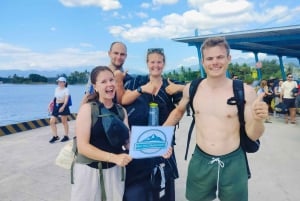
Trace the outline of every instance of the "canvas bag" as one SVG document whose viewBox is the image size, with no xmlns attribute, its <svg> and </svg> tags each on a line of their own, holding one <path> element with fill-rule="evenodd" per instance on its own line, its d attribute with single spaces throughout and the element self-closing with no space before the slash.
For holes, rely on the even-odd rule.
<svg viewBox="0 0 300 201">
<path fill-rule="evenodd" d="M 65 169 L 70 169 L 72 165 L 75 155 L 75 151 L 74 153 L 72 149 L 73 147 L 73 140 L 69 141 L 71 142 L 66 143 L 60 151 L 57 157 L 56 156 L 55 164 Z"/>
</svg>

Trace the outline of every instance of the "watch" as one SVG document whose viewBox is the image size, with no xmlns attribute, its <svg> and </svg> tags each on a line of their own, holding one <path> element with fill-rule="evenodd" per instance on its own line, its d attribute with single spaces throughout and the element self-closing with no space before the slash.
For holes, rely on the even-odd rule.
<svg viewBox="0 0 300 201">
<path fill-rule="evenodd" d="M 143 94 L 142 89 L 140 86 L 136 89 L 137 91 L 138 92 L 141 94 Z"/>
</svg>

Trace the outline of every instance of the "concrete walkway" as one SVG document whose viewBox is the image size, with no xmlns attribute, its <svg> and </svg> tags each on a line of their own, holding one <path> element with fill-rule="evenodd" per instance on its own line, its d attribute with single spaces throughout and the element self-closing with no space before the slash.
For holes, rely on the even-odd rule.
<svg viewBox="0 0 300 201">
<path fill-rule="evenodd" d="M 53 164 L 60 149 L 63 147 L 64 143 L 58 142 L 54 144 L 47 143 L 51 137 L 50 127 L 44 127 L 6 136 L 0 137 L 0 147 L 1 151 L 0 164 L 0 201 L 68 201 L 70 197 L 70 172 Z M 273 123 L 266 124 L 266 130 L 265 134 L 261 139 L 262 146 L 260 151 L 254 154 L 248 156 L 252 173 L 252 177 L 249 181 L 249 201 L 264 201 L 268 200 L 277 201 L 295 201 L 300 200 L 300 195 L 299 191 L 300 187 L 300 118 L 298 116 L 298 125 L 285 124 L 283 119 L 279 118 L 272 118 Z M 177 144 L 175 149 L 180 173 L 180 178 L 176 180 L 176 200 L 181 201 L 186 200 L 184 196 L 185 190 L 185 184 L 188 162 L 184 160 L 184 156 L 186 144 L 186 137 L 192 117 L 184 117 L 180 124 L 176 134 L 176 140 Z M 74 134 L 74 121 L 70 121 L 70 128 L 71 138 Z M 194 137 L 190 146 L 189 159 L 194 148 Z M 62 133 L 62 125 L 58 124 L 59 133 Z"/>
</svg>

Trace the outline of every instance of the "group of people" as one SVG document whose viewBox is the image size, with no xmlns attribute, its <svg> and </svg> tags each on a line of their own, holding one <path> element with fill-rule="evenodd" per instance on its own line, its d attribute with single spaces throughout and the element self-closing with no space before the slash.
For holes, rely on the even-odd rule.
<svg viewBox="0 0 300 201">
<path fill-rule="evenodd" d="M 289 123 L 294 124 L 296 123 L 296 116 L 297 110 L 300 106 L 300 84 L 293 80 L 293 76 L 291 73 L 287 73 L 287 78 L 284 82 L 282 79 L 278 80 L 274 79 L 266 80 L 261 80 L 259 87 L 257 90 L 257 94 L 265 94 L 263 99 L 267 104 L 269 109 L 269 113 L 273 113 L 276 117 L 276 107 L 280 106 L 281 113 L 285 113 L 285 123 Z M 264 121 L 267 123 L 272 123 L 270 116 Z M 282 106 L 288 110 L 286 111 L 282 110 Z"/>
<path fill-rule="evenodd" d="M 93 89 L 90 94 L 85 95 L 77 116 L 75 128 L 78 149 L 79 153 L 97 161 L 101 161 L 102 167 L 92 164 L 84 164 L 74 163 L 74 184 L 72 184 L 71 201 L 87 200 L 94 201 L 102 199 L 105 193 L 106 200 L 141 201 L 175 201 L 175 179 L 179 177 L 174 149 L 175 143 L 175 136 L 167 152 L 163 156 L 143 159 L 133 159 L 128 153 L 128 144 L 124 147 L 117 149 L 108 142 L 103 126 L 102 118 L 99 118 L 96 124 L 92 126 L 92 108 L 89 102 L 98 102 L 112 112 L 117 114 L 116 104 L 122 104 L 125 116 L 123 122 L 129 128 L 133 125 L 141 125 L 146 126 L 148 121 L 147 109 L 137 112 L 142 113 L 138 120 L 134 119 L 128 111 L 131 106 L 138 103 L 147 105 L 151 102 L 157 103 L 159 108 L 159 126 L 174 126 L 174 135 L 176 127 L 189 105 L 193 104 L 196 129 L 196 147 L 189 165 L 186 187 L 186 198 L 191 201 L 202 200 L 214 200 L 217 196 L 220 200 L 229 201 L 248 201 L 248 174 L 245 154 L 240 145 L 240 127 L 237 112 L 237 107 L 228 104 L 228 99 L 233 98 L 232 80 L 226 77 L 227 66 L 231 61 L 230 48 L 224 37 L 206 38 L 201 48 L 203 66 L 207 76 L 199 85 L 192 103 L 189 103 L 189 92 L 190 84 L 184 84 L 163 77 L 162 75 L 166 60 L 163 48 L 152 48 L 147 51 L 146 60 L 148 75 L 133 77 L 123 70 L 123 65 L 127 56 L 127 50 L 126 45 L 120 42 L 113 42 L 108 52 L 111 62 L 109 66 L 98 66 L 93 69 L 90 76 Z M 263 95 L 258 96 L 252 87 L 244 84 L 245 94 L 245 126 L 248 136 L 252 140 L 256 140 L 261 137 L 264 131 L 264 122 L 268 115 L 268 105 L 262 101 Z M 158 183 L 153 181 L 154 169 L 163 163 L 164 173 L 160 174 L 162 180 Z M 125 175 L 125 181 L 121 179 L 124 167 L 126 168 Z M 99 175 L 99 168 L 103 168 L 103 174 Z M 104 185 L 99 181 L 103 175 Z M 66 100 L 60 102 L 62 108 Z M 164 187 L 160 185 L 163 181 Z"/>
</svg>

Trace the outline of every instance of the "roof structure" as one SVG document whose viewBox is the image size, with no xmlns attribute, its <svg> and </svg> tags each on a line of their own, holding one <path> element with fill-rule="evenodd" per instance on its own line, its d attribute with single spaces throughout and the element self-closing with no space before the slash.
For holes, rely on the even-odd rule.
<svg viewBox="0 0 300 201">
<path fill-rule="evenodd" d="M 225 37 L 230 46 L 231 49 L 240 50 L 244 52 L 254 52 L 256 62 L 258 62 L 258 53 L 264 53 L 270 55 L 274 55 L 279 57 L 279 61 L 282 74 L 282 77 L 285 78 L 285 74 L 282 59 L 283 56 L 297 58 L 300 64 L 300 25 L 296 25 L 294 26 L 290 26 L 273 28 L 263 29 L 258 29 L 245 31 L 204 35 L 198 36 L 196 33 L 196 36 L 191 37 L 173 38 L 174 41 L 187 43 L 190 46 L 196 46 L 198 52 L 199 62 L 201 74 L 203 77 L 203 68 L 200 61 L 202 56 L 200 50 L 200 48 L 205 39 L 211 37 Z M 261 72 L 258 68 L 259 78 L 261 78 Z"/>
<path fill-rule="evenodd" d="M 266 54 L 282 56 L 293 57 L 300 59 L 300 25 L 295 26 L 291 26 L 275 28 L 263 29 L 259 29 L 246 31 L 225 33 L 197 36 L 192 37 L 174 38 L 175 41 L 187 43 L 191 46 L 196 46 L 201 45 L 206 38 L 211 37 L 224 36 L 230 45 L 231 49 L 261 53 L 266 53 Z"/>
</svg>

